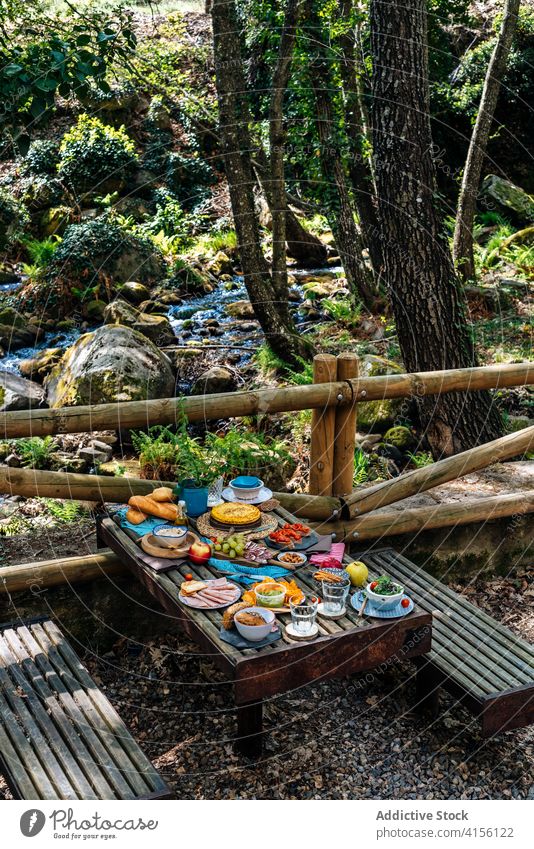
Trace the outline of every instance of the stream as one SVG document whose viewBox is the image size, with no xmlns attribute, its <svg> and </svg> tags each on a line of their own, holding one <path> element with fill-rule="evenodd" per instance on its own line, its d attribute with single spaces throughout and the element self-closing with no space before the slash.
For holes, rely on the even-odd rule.
<svg viewBox="0 0 534 849">
<path fill-rule="evenodd" d="M 205 344 L 239 353 L 241 362 L 247 362 L 262 342 L 263 334 L 255 318 L 237 319 L 227 314 L 226 307 L 229 303 L 249 299 L 242 277 L 236 276 L 228 289 L 223 283 L 211 292 L 197 297 L 189 298 L 179 305 L 170 306 L 167 314 L 177 338 L 175 344 L 192 346 L 197 342 L 200 348 Z M 47 331 L 36 345 L 11 351 L 0 359 L 0 368 L 20 375 L 20 361 L 34 358 L 38 352 L 53 347 L 65 349 L 74 344 L 82 333 L 77 327 L 67 331 Z M 303 334 L 314 324 L 298 306 L 306 297 L 299 279 L 319 275 L 335 275 L 341 271 L 340 266 L 317 269 L 290 269 L 295 282 L 290 288 L 290 295 L 297 327 Z M 0 285 L 0 293 L 13 292 L 20 286 L 22 282 Z M 98 328 L 94 326 L 88 328 L 87 332 Z"/>
</svg>

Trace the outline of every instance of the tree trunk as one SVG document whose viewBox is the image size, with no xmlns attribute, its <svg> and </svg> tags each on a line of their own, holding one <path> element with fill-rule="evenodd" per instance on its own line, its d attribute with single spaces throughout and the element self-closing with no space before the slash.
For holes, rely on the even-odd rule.
<svg viewBox="0 0 534 849">
<path fill-rule="evenodd" d="M 280 311 L 273 288 L 268 266 L 261 248 L 259 227 L 254 206 L 253 188 L 254 180 L 250 158 L 252 147 L 249 132 L 247 94 L 241 57 L 240 33 L 234 0 L 214 0 L 212 8 L 215 65 L 223 159 L 228 182 L 240 257 L 245 283 L 250 300 L 268 343 L 278 357 L 297 367 L 301 358 L 307 358 L 311 354 L 307 342 L 300 337 L 285 310 Z"/>
<path fill-rule="evenodd" d="M 286 244 L 286 216 L 287 204 L 285 188 L 285 169 L 284 165 L 286 134 L 283 111 L 284 97 L 289 79 L 298 21 L 304 5 L 304 0 L 287 0 L 284 22 L 277 60 L 273 75 L 269 115 L 270 182 L 272 229 L 272 273 L 273 287 L 280 301 L 288 304 L 288 286 Z"/>
<path fill-rule="evenodd" d="M 378 280 L 383 266 L 383 258 L 376 202 L 376 190 L 369 157 L 366 151 L 366 139 L 362 109 L 356 71 L 356 57 L 354 31 L 344 29 L 337 39 L 340 52 L 340 72 L 344 90 L 346 130 L 349 150 L 348 170 L 352 185 L 363 241 L 368 248 L 372 266 Z M 353 0 L 339 0 L 339 10 L 341 19 L 348 24 L 352 9 Z"/>
<path fill-rule="evenodd" d="M 437 205 L 434 164 L 431 158 L 425 0 L 406 0 L 401 5 L 392 0 L 373 0 L 371 7 L 371 40 L 373 63 L 373 124 L 375 171 L 385 266 L 385 277 L 394 311 L 399 341 L 406 369 L 410 372 L 471 366 L 476 364 L 476 357 L 465 320 L 465 301 L 455 274 L 450 251 Z M 500 416 L 488 392 L 444 395 L 433 400 L 419 398 L 419 409 L 434 456 L 448 455 L 496 438 L 501 432 Z"/>
<path fill-rule="evenodd" d="M 335 89 L 331 68 L 332 58 L 328 50 L 326 37 L 315 9 L 310 5 L 307 10 L 308 16 L 310 47 L 310 81 L 314 92 L 322 174 L 326 199 L 327 216 L 331 225 L 335 243 L 340 255 L 349 287 L 355 299 L 372 308 L 374 301 L 371 275 L 362 256 L 363 244 L 356 223 L 343 158 L 343 142 L 340 136 L 340 129 L 332 105 L 332 93 Z"/>
<path fill-rule="evenodd" d="M 503 19 L 497 41 L 488 65 L 477 117 L 471 138 L 463 175 L 458 202 L 453 249 L 454 259 L 460 274 L 464 281 L 475 280 L 473 226 L 479 185 L 488 142 L 502 79 L 506 69 L 509 54 L 516 28 L 520 4 L 520 0 L 506 0 Z"/>
</svg>

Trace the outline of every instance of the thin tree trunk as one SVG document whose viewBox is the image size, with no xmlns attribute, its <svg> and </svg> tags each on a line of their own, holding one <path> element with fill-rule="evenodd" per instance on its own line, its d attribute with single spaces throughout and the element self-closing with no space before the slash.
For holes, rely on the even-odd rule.
<svg viewBox="0 0 534 849">
<path fill-rule="evenodd" d="M 247 94 L 242 61 L 240 35 L 235 3 L 231 0 L 213 0 L 212 13 L 216 82 L 223 154 L 238 242 L 238 247 L 246 288 L 256 316 L 271 348 L 284 361 L 298 366 L 299 357 L 308 357 L 310 352 L 307 342 L 299 336 L 293 323 L 287 316 L 286 310 L 280 311 L 273 288 L 268 266 L 261 248 L 259 227 L 255 211 L 253 193 L 254 177 L 250 161 L 252 147 L 249 132 Z"/>
<path fill-rule="evenodd" d="M 369 253 L 375 276 L 379 278 L 383 264 L 383 259 L 376 202 L 376 190 L 369 157 L 366 151 L 366 139 L 363 115 L 356 71 L 356 56 L 354 34 L 352 30 L 343 29 L 337 40 L 341 54 L 340 61 L 340 72 L 344 89 L 346 129 L 349 151 L 348 169 L 364 244 L 368 247 Z M 354 0 L 339 0 L 339 10 L 342 21 L 349 22 Z"/>
<path fill-rule="evenodd" d="M 340 132 L 332 106 L 332 94 L 335 88 L 331 70 L 332 57 L 328 54 L 325 35 L 315 8 L 311 5 L 308 9 L 309 38 L 311 43 L 310 78 L 315 100 L 321 165 L 326 201 L 326 213 L 331 225 L 335 243 L 340 255 L 349 287 L 355 298 L 371 308 L 374 302 L 372 278 L 363 258 L 363 243 L 356 224 L 344 163 Z"/>
<path fill-rule="evenodd" d="M 287 204 L 285 188 L 285 169 L 284 165 L 286 134 L 283 111 L 284 98 L 291 71 L 291 64 L 296 36 L 297 24 L 304 5 L 304 0 L 287 0 L 284 23 L 280 43 L 277 61 L 273 75 L 269 115 L 270 172 L 272 230 L 272 272 L 273 286 L 280 300 L 288 304 L 288 287 L 286 241 L 286 216 Z"/>
<path fill-rule="evenodd" d="M 479 185 L 502 78 L 506 70 L 509 55 L 516 28 L 520 4 L 520 0 L 505 0 L 504 15 L 499 33 L 487 70 L 478 112 L 469 147 L 459 195 L 454 236 L 453 251 L 454 259 L 461 277 L 466 281 L 475 279 L 473 226 Z"/>
<path fill-rule="evenodd" d="M 434 164 L 431 158 L 425 0 L 371 0 L 371 40 L 373 63 L 373 125 L 375 170 L 385 265 L 385 277 L 394 311 L 398 336 L 405 367 L 409 372 L 466 367 L 476 365 L 476 357 L 465 319 L 465 299 L 454 271 L 452 258 L 437 205 Z M 501 434 L 501 420 L 489 392 L 442 395 L 434 400 L 419 399 L 419 410 L 434 456 L 449 455 L 495 438 Z"/>
</svg>

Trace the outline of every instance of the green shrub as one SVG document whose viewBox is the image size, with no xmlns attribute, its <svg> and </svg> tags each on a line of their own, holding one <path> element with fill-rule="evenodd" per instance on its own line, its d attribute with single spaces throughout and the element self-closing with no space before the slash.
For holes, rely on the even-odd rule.
<svg viewBox="0 0 534 849">
<path fill-rule="evenodd" d="M 60 161 L 57 172 L 61 178 L 69 181 L 76 190 L 87 191 L 94 189 L 102 191 L 105 184 L 122 185 L 133 172 L 138 162 L 134 144 L 127 134 L 124 126 L 117 129 L 104 125 L 98 118 L 82 115 L 75 126 L 64 135 L 60 148 Z"/>
<path fill-rule="evenodd" d="M 25 228 L 29 223 L 29 215 L 24 205 L 13 196 L 10 192 L 5 189 L 0 187 L 0 251 L 4 251 L 8 247 L 20 238 Z"/>
<path fill-rule="evenodd" d="M 24 161 L 24 170 L 31 173 L 39 175 L 56 175 L 59 161 L 59 147 L 57 143 L 51 140 L 43 139 L 34 141 L 31 145 Z"/>
<path fill-rule="evenodd" d="M 15 449 L 18 456 L 20 456 L 23 466 L 34 469 L 46 469 L 49 463 L 50 455 L 58 448 L 57 444 L 50 435 L 43 438 L 39 437 L 28 437 L 17 440 Z"/>
<path fill-rule="evenodd" d="M 213 171 L 207 163 L 201 158 L 192 156 L 185 156 L 174 151 L 169 155 L 165 177 L 168 188 L 180 201 L 187 208 L 191 208 L 197 204 L 206 196 L 207 186 L 215 182 L 215 176 Z"/>
</svg>

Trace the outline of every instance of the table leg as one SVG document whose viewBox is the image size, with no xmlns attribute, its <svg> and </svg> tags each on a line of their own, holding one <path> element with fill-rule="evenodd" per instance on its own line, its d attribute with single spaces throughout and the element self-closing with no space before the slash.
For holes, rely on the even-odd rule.
<svg viewBox="0 0 534 849">
<path fill-rule="evenodd" d="M 251 758 L 261 757 L 263 744 L 263 701 L 256 701 L 237 705 L 237 738 L 235 747 L 239 753 Z"/>
<path fill-rule="evenodd" d="M 441 684 L 441 676 L 435 666 L 429 661 L 422 657 L 417 664 L 416 687 L 417 710 L 422 713 L 428 711 L 433 718 L 437 717 L 439 710 L 439 692 Z"/>
</svg>

